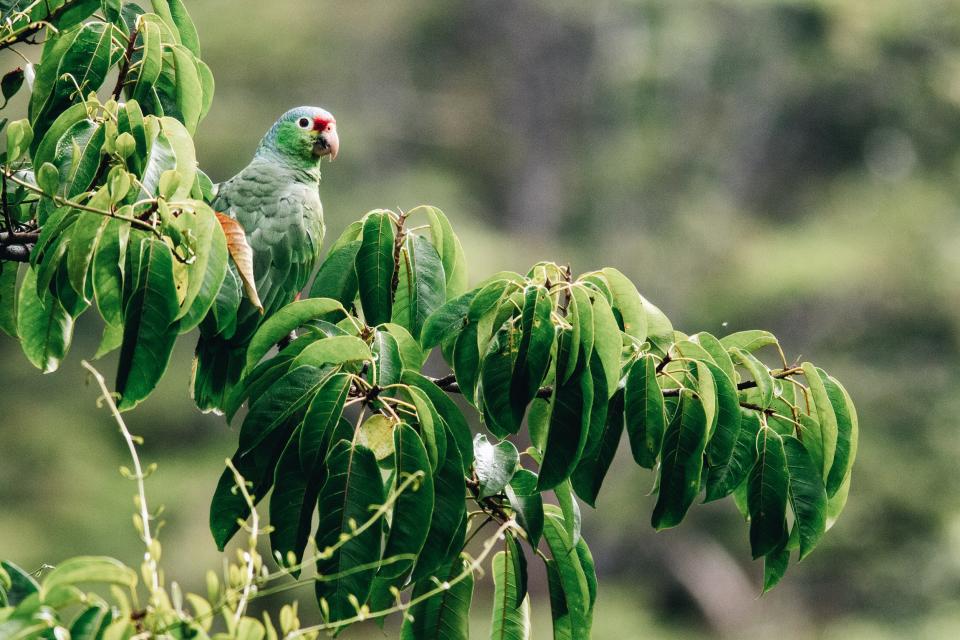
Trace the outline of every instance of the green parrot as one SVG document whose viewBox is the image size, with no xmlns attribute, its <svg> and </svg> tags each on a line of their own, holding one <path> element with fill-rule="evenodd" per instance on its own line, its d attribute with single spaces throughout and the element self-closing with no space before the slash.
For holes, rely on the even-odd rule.
<svg viewBox="0 0 960 640">
<path fill-rule="evenodd" d="M 200 326 L 201 335 L 196 348 L 191 389 L 196 405 L 203 411 L 220 411 L 231 389 L 238 381 L 244 367 L 248 343 L 263 320 L 297 297 L 318 262 L 325 229 L 319 191 L 321 158 L 335 159 L 339 148 L 335 118 L 326 110 L 315 107 L 299 107 L 286 112 L 270 129 L 260 143 L 250 164 L 232 178 L 218 185 L 212 204 L 214 210 L 240 222 L 253 253 L 254 280 L 262 309 L 243 293 L 240 276 L 233 260 L 212 308 Z"/>
</svg>

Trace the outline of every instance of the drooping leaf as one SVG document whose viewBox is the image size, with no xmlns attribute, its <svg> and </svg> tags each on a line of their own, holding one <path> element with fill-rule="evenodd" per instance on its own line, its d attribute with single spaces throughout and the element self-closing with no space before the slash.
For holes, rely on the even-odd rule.
<svg viewBox="0 0 960 640">
<path fill-rule="evenodd" d="M 435 248 L 424 238 L 416 234 L 407 234 L 399 255 L 398 283 L 392 309 L 392 321 L 407 329 L 415 339 L 419 339 L 424 323 L 431 314 L 446 302 L 445 282 L 441 260 Z"/>
<path fill-rule="evenodd" d="M 833 409 L 838 428 L 834 459 L 827 476 L 826 489 L 828 497 L 834 496 L 849 473 L 856 456 L 858 440 L 858 420 L 855 408 L 845 388 L 834 378 L 818 370 Z"/>
<path fill-rule="evenodd" d="M 620 389 L 611 399 L 606 417 L 596 450 L 589 457 L 581 458 L 571 478 L 572 485 L 578 496 L 590 505 L 595 507 L 598 494 L 612 462 L 621 438 L 624 428 L 624 390 Z"/>
<path fill-rule="evenodd" d="M 431 230 L 431 242 L 440 256 L 446 280 L 446 293 L 448 298 L 461 295 L 467 288 L 467 267 L 465 255 L 459 239 L 453 230 L 445 214 L 438 208 L 425 205 L 424 209 L 428 217 Z"/>
<path fill-rule="evenodd" d="M 625 410 L 626 428 L 635 462 L 641 466 L 651 469 L 655 466 L 660 451 L 667 420 L 663 396 L 656 378 L 656 367 L 655 358 L 648 354 L 637 360 L 631 368 L 626 379 L 624 402 Z"/>
<path fill-rule="evenodd" d="M 262 311 L 263 307 L 256 288 L 253 266 L 253 252 L 247 240 L 243 227 L 234 219 L 217 211 L 216 215 L 225 236 L 228 250 L 242 282 L 246 296 L 254 306 Z"/>
<path fill-rule="evenodd" d="M 450 559 L 458 556 L 462 541 L 453 549 L 461 520 L 466 516 L 466 504 L 464 498 L 466 491 L 463 472 L 463 466 L 458 448 L 450 445 L 442 465 L 434 475 L 433 483 L 434 491 L 434 507 L 430 523 L 430 528 L 415 566 L 412 580 L 417 581 L 431 574 L 438 569 L 449 564 Z"/>
<path fill-rule="evenodd" d="M 318 392 L 327 381 L 327 377 L 316 367 L 304 365 L 292 369 L 267 388 L 264 394 L 253 401 L 241 427 L 239 438 L 238 453 L 247 454 L 256 448 L 275 430 L 282 425 L 297 422 L 295 416 L 301 417 Z"/>
<path fill-rule="evenodd" d="M 640 344 L 647 339 L 648 331 L 648 321 L 647 314 L 644 310 L 644 300 L 630 280 L 619 271 L 613 268 L 605 268 L 601 271 L 605 277 L 612 296 L 612 305 L 620 314 L 623 326 L 623 332 L 631 336 Z"/>
<path fill-rule="evenodd" d="M 566 607 L 565 617 L 568 623 L 572 638 L 589 638 L 592 621 L 590 598 L 590 586 L 575 546 L 570 543 L 570 536 L 566 531 L 556 508 L 547 504 L 544 534 L 556 570 L 560 588 Z"/>
<path fill-rule="evenodd" d="M 557 485 L 553 490 L 557 500 L 566 534 L 569 536 L 569 541 L 571 545 L 575 545 L 580 538 L 581 532 L 582 516 L 579 505 L 574 496 L 570 480 L 568 479 Z"/>
<path fill-rule="evenodd" d="M 452 640 L 469 640 L 469 612 L 473 593 L 474 577 L 466 560 L 458 555 L 450 565 L 447 571 L 438 577 L 442 585 L 450 585 L 431 597 L 421 600 L 417 600 L 437 588 L 437 584 L 428 577 L 416 582 L 411 598 L 417 602 L 408 611 L 410 617 L 405 617 L 400 635 L 401 640 L 421 640 L 427 638 L 440 638 Z M 453 581 L 463 575 L 462 580 Z"/>
<path fill-rule="evenodd" d="M 508 550 L 496 552 L 492 561 L 492 568 L 494 587 L 493 609 L 491 619 L 491 639 L 504 640 L 526 640 L 530 635 L 530 624 L 529 601 L 523 597 L 516 566 Z"/>
<path fill-rule="evenodd" d="M 395 578 L 405 574 L 412 568 L 416 556 L 420 553 L 429 531 L 434 505 L 434 486 L 432 473 L 423 441 L 410 426 L 400 423 L 394 430 L 395 489 L 413 475 L 419 475 L 420 479 L 416 481 L 398 496 L 394 505 L 390 530 L 382 557 L 389 558 L 401 556 L 411 556 L 400 561 L 382 565 L 378 577 Z"/>
<path fill-rule="evenodd" d="M 737 349 L 750 353 L 768 345 L 773 345 L 778 343 L 776 337 L 768 331 L 758 330 L 748 330 L 730 334 L 720 339 L 720 343 L 728 350 Z"/>
<path fill-rule="evenodd" d="M 794 526 L 799 532 L 799 556 L 801 560 L 811 552 L 824 532 L 826 523 L 827 495 L 819 470 L 815 465 L 801 442 L 793 436 L 784 436 L 782 439 L 789 476 L 789 503 L 794 516 Z"/>
<path fill-rule="evenodd" d="M 544 505 L 542 496 L 537 490 L 537 476 L 533 472 L 521 468 L 516 471 L 510 482 L 505 488 L 510 505 L 516 515 L 517 521 L 526 534 L 527 539 L 532 548 L 536 548 L 542 535 L 544 526 Z"/>
<path fill-rule="evenodd" d="M 362 340 L 353 336 L 344 335 L 321 338 L 311 343 L 295 358 L 295 365 L 304 365 L 321 366 L 329 364 L 337 364 L 355 362 L 370 361 L 374 358 L 369 346 Z"/>
<path fill-rule="evenodd" d="M 729 457 L 725 459 L 718 459 L 709 466 L 706 481 L 706 502 L 717 500 L 728 495 L 741 485 L 752 467 L 756 456 L 756 441 L 758 432 L 760 428 L 760 420 L 756 412 L 745 409 L 740 409 L 740 427 L 737 438 Z"/>
<path fill-rule="evenodd" d="M 14 262 L 0 261 L 0 330 L 12 337 L 17 337 L 17 301 L 16 288 L 19 264 Z"/>
<path fill-rule="evenodd" d="M 482 361 L 480 372 L 480 384 L 482 392 L 482 414 L 487 428 L 495 435 L 501 438 L 517 432 L 521 426 L 511 403 L 511 389 L 520 336 L 512 321 L 505 321 L 488 345 Z"/>
<path fill-rule="evenodd" d="M 273 553 L 279 555 L 283 564 L 296 565 L 301 561 L 310 535 L 313 515 L 320 486 L 320 468 L 302 468 L 298 452 L 300 436 L 296 430 L 281 454 L 276 467 L 269 511 L 271 529 L 270 534 L 270 543 Z M 299 575 L 299 570 L 294 570 L 294 576 Z"/>
<path fill-rule="evenodd" d="M 786 522 L 786 509 L 788 494 L 789 476 L 782 438 L 774 431 L 767 427 L 762 427 L 757 438 L 757 459 L 748 477 L 748 489 L 747 494 L 750 517 L 750 543 L 753 557 L 758 558 L 771 552 L 783 543 L 787 537 Z"/>
<path fill-rule="evenodd" d="M 764 565 L 763 588 L 762 593 L 766 593 L 775 587 L 786 572 L 789 562 L 790 551 L 785 542 L 779 546 L 764 557 Z"/>
<path fill-rule="evenodd" d="M 333 445 L 326 462 L 328 472 L 327 479 L 318 496 L 319 520 L 315 542 L 322 555 L 317 563 L 316 596 L 327 601 L 330 620 L 338 620 L 353 616 L 356 612 L 348 597 L 352 594 L 361 603 L 367 599 L 380 555 L 381 526 L 377 523 L 358 533 L 358 529 L 373 516 L 375 508 L 384 503 L 383 486 L 374 454 L 367 448 L 342 440 Z"/>
<path fill-rule="evenodd" d="M 570 476 L 579 460 L 585 445 L 590 425 L 590 410 L 593 400 L 593 384 L 586 358 L 581 351 L 577 368 L 567 382 L 556 386 L 551 401 L 551 411 L 546 445 L 538 479 L 538 487 L 541 491 L 551 489 Z M 570 333 L 566 330 L 561 334 L 556 365 L 556 370 L 565 371 L 566 359 L 573 350 L 580 349 L 580 345 L 570 344 Z"/>
<path fill-rule="evenodd" d="M 363 225 L 361 245 L 356 256 L 356 266 L 361 304 L 366 323 L 372 326 L 390 321 L 392 310 L 392 286 L 395 270 L 394 247 L 395 235 L 393 221 L 387 211 L 373 211 L 366 217 Z"/>
<path fill-rule="evenodd" d="M 518 424 L 522 421 L 527 405 L 534 399 L 547 372 L 555 336 L 555 329 L 551 319 L 553 307 L 547 288 L 540 286 L 526 288 L 520 327 L 521 334 L 509 392 L 514 421 Z"/>
<path fill-rule="evenodd" d="M 471 302 L 478 293 L 475 289 L 448 301 L 432 313 L 425 321 L 420 338 L 421 344 L 424 349 L 429 349 L 436 346 L 453 335 L 458 334 L 464 327 Z"/>
<path fill-rule="evenodd" d="M 621 333 L 612 309 L 603 295 L 595 295 L 593 299 L 593 319 L 594 349 L 599 357 L 606 379 L 606 388 L 611 395 L 619 383 L 621 370 L 620 360 L 622 345 Z"/>
<path fill-rule="evenodd" d="M 403 384 L 414 386 L 424 391 L 446 424 L 462 459 L 463 471 L 468 470 L 473 461 L 473 437 L 466 419 L 456 404 L 438 386 L 422 375 L 414 371 L 407 369 L 402 372 L 401 380 Z"/>
<path fill-rule="evenodd" d="M 708 427 L 702 401 L 691 391 L 685 389 L 680 391 L 680 402 L 676 413 L 666 430 L 662 448 L 658 498 L 652 516 L 652 524 L 657 530 L 678 525 L 699 493 L 704 452 Z"/>
<path fill-rule="evenodd" d="M 342 415 L 344 404 L 350 389 L 350 379 L 348 375 L 340 373 L 331 375 L 323 381 L 311 401 L 305 413 L 299 435 L 298 449 L 300 466 L 306 472 L 312 475 L 319 470 L 327 454 L 331 435 Z"/>
<path fill-rule="evenodd" d="M 773 379 L 767 367 L 751 353 L 737 348 L 731 348 L 730 354 L 734 362 L 746 369 L 755 383 L 758 394 L 758 403 L 761 408 L 768 408 L 773 403 L 775 386 Z"/>
<path fill-rule="evenodd" d="M 730 460 L 740 431 L 741 417 L 738 394 L 736 386 L 726 374 L 721 367 L 711 362 L 703 362 L 700 366 L 706 366 L 711 373 L 716 393 L 716 412 L 714 422 L 715 426 L 713 430 L 706 450 L 707 460 L 711 466 L 723 465 Z"/>
<path fill-rule="evenodd" d="M 135 287 L 124 309 L 124 335 L 117 372 L 116 390 L 121 396 L 118 406 L 121 410 L 132 408 L 149 395 L 166 369 L 178 331 L 174 324 L 178 309 L 177 298 L 173 275 L 173 259 L 169 247 L 159 240 L 148 238 L 139 244 L 137 257 L 130 263 L 136 266 L 128 273 Z"/>
</svg>

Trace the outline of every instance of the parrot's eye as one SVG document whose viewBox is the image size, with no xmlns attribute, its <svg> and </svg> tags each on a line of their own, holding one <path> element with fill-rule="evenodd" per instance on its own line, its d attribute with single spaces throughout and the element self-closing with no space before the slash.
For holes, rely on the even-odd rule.
<svg viewBox="0 0 960 640">
<path fill-rule="evenodd" d="M 306 129 L 310 128 L 311 124 L 311 122 L 308 118 L 304 117 L 298 120 L 298 124 L 301 128 Z"/>
</svg>

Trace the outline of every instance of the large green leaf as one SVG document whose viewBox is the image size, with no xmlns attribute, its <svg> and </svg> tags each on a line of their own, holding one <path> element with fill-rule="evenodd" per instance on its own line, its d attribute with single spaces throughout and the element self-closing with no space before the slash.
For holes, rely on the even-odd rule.
<svg viewBox="0 0 960 640">
<path fill-rule="evenodd" d="M 553 304 L 547 289 L 541 285 L 526 288 L 520 326 L 521 335 L 509 392 L 514 421 L 518 424 L 522 421 L 527 405 L 535 398 L 548 369 L 555 336 L 555 329 L 551 319 Z"/>
<path fill-rule="evenodd" d="M 824 380 L 820 375 L 817 369 L 812 363 L 806 362 L 801 364 L 815 408 L 817 420 L 820 426 L 821 449 L 823 458 L 822 474 L 827 479 L 835 458 L 839 434 L 838 422 L 833 405 Z"/>
<path fill-rule="evenodd" d="M 581 458 L 571 478 L 572 485 L 577 494 L 591 506 L 596 507 L 596 500 L 603 482 L 613 460 L 624 429 L 624 390 L 617 391 L 610 402 L 599 440 L 599 444 L 593 453 L 588 457 Z"/>
<path fill-rule="evenodd" d="M 483 498 L 498 494 L 512 478 L 519 462 L 519 454 L 512 442 L 505 440 L 495 445 L 491 444 L 483 434 L 477 434 L 474 439 L 473 448 L 476 475 L 479 482 L 479 497 Z"/>
<path fill-rule="evenodd" d="M 702 401 L 699 396 L 685 388 L 680 393 L 680 402 L 676 413 L 666 430 L 662 448 L 658 498 L 652 516 L 652 524 L 657 530 L 678 525 L 699 493 L 704 452 L 708 427 Z"/>
<path fill-rule="evenodd" d="M 447 445 L 447 436 L 443 421 L 426 392 L 416 387 L 404 389 L 415 407 L 418 430 L 426 449 L 431 468 L 435 471 L 442 465 L 446 457 Z"/>
<path fill-rule="evenodd" d="M 414 386 L 424 391 L 447 426 L 450 434 L 455 442 L 462 460 L 463 470 L 467 471 L 473 461 L 473 437 L 468 423 L 456 403 L 434 383 L 422 375 L 409 369 L 404 369 L 401 378 L 401 382 L 407 385 Z"/>
<path fill-rule="evenodd" d="M 311 298 L 292 302 L 285 306 L 269 317 L 258 329 L 248 345 L 245 373 L 249 372 L 280 340 L 288 336 L 293 331 L 311 320 L 322 317 L 335 311 L 345 312 L 339 301 L 326 298 Z"/>
<path fill-rule="evenodd" d="M 423 640 L 432 638 L 448 640 L 469 640 L 469 613 L 473 592 L 474 578 L 467 561 L 458 555 L 443 574 L 437 577 L 442 584 L 450 586 L 440 590 L 437 594 L 416 603 L 408 611 L 409 616 L 405 617 L 400 635 L 401 640 Z M 416 582 L 411 598 L 415 600 L 437 588 L 436 582 L 428 577 Z M 465 574 L 463 578 L 454 582 L 454 580 Z"/>
<path fill-rule="evenodd" d="M 827 502 L 827 495 L 819 470 L 800 441 L 791 435 L 782 437 L 789 477 L 789 503 L 794 516 L 794 526 L 799 532 L 799 556 L 801 560 L 811 552 L 825 531 Z"/>
<path fill-rule="evenodd" d="M 507 546 L 507 550 L 498 552 L 493 557 L 491 570 L 493 575 L 494 591 L 490 638 L 500 640 L 525 640 L 530 637 L 530 621 L 529 600 L 523 597 L 519 576 L 516 569 L 516 564 L 509 555 L 519 550 L 515 547 Z"/>
<path fill-rule="evenodd" d="M 390 321 L 392 312 L 392 291 L 395 269 L 394 248 L 395 234 L 393 221 L 387 211 L 376 211 L 369 213 L 363 224 L 362 241 L 356 257 L 356 266 L 361 304 L 366 322 L 372 326 Z"/>
<path fill-rule="evenodd" d="M 428 217 L 431 230 L 431 240 L 441 259 L 446 281 L 446 292 L 448 297 L 459 296 L 464 292 L 467 286 L 467 267 L 465 255 L 459 239 L 453 230 L 446 216 L 441 210 L 431 206 L 423 206 Z"/>
<path fill-rule="evenodd" d="M 624 401 L 625 407 L 626 428 L 634 460 L 641 466 L 651 469 L 655 466 L 660 451 L 667 420 L 663 396 L 656 378 L 656 364 L 654 356 L 647 354 L 634 363 L 629 372 L 626 380 Z"/>
<path fill-rule="evenodd" d="M 41 585 L 40 594 L 41 600 L 58 588 L 68 585 L 73 585 L 87 583 L 97 583 L 112 584 L 132 588 L 137 582 L 136 573 L 122 563 L 112 558 L 100 556 L 78 556 L 66 560 L 58 564 L 50 573 L 46 575 Z"/>
<path fill-rule="evenodd" d="M 706 451 L 707 461 L 711 466 L 722 465 L 729 461 L 740 431 L 741 419 L 738 392 L 736 386 L 721 367 L 711 362 L 701 362 L 699 366 L 706 366 L 712 375 L 716 393 L 716 411 L 714 421 L 714 425 Z"/>
<path fill-rule="evenodd" d="M 454 373 L 461 392 L 466 400 L 472 404 L 476 404 L 476 388 L 479 380 L 480 366 L 480 356 L 477 343 L 477 322 L 470 322 L 457 337 L 453 351 Z"/>
<path fill-rule="evenodd" d="M 420 341 L 424 349 L 429 349 L 454 336 L 459 334 L 465 324 L 470 305 L 477 294 L 477 290 L 472 290 L 448 301 L 436 310 L 426 319 L 421 332 Z"/>
<path fill-rule="evenodd" d="M 295 365 L 310 365 L 319 367 L 330 364 L 340 364 L 353 362 L 372 361 L 373 355 L 368 345 L 362 340 L 353 336 L 343 335 L 322 338 L 311 343 L 295 358 Z"/>
<path fill-rule="evenodd" d="M 554 378 L 565 383 L 576 370 L 581 351 L 588 360 L 592 356 L 594 349 L 594 329 L 593 308 L 587 287 L 575 285 L 571 289 L 571 296 L 568 304 L 567 319 L 571 326 L 571 344 L 580 344 L 582 349 L 569 354 L 566 365 L 562 371 L 558 370 Z"/>
<path fill-rule="evenodd" d="M 421 552 L 417 560 L 412 579 L 416 582 L 441 567 L 448 565 L 451 558 L 455 558 L 459 553 L 463 540 L 456 540 L 461 520 L 466 516 L 466 503 L 464 499 L 466 492 L 462 462 L 458 448 L 450 445 L 443 463 L 434 475 L 433 483 L 434 491 L 434 507 L 429 530 Z"/>
<path fill-rule="evenodd" d="M 319 465 L 315 467 L 303 467 L 298 454 L 299 442 L 298 429 L 289 440 L 277 463 L 274 476 L 273 490 L 270 501 L 270 542 L 273 553 L 279 555 L 283 563 L 289 565 L 298 564 L 302 559 L 309 537 L 322 475 Z M 299 575 L 298 569 L 293 575 Z"/>
<path fill-rule="evenodd" d="M 322 554 L 317 564 L 316 596 L 327 601 L 330 620 L 339 620 L 357 614 L 348 596 L 352 595 L 361 603 L 366 601 L 375 573 L 381 545 L 381 527 L 378 522 L 358 534 L 357 529 L 371 518 L 375 508 L 384 502 L 383 485 L 374 453 L 365 447 L 342 440 L 333 445 L 326 462 L 328 477 L 318 496 L 319 520 L 315 544 Z M 347 541 L 331 553 L 326 551 L 341 542 L 345 535 Z"/>
<path fill-rule="evenodd" d="M 106 227 L 102 232 L 100 241 L 96 247 L 92 264 L 92 280 L 94 297 L 100 314 L 109 325 L 122 326 L 122 310 L 123 272 L 131 224 L 117 219 L 109 219 Z"/>
<path fill-rule="evenodd" d="M 501 438 L 519 431 L 522 415 L 518 418 L 511 402 L 511 392 L 516 358 L 521 337 L 513 322 L 508 320 L 497 331 L 494 337 L 489 343 L 481 365 L 480 376 L 483 416 L 487 428 L 495 435 Z"/>
<path fill-rule="evenodd" d="M 621 370 L 620 361 L 622 346 L 621 333 L 612 309 L 603 295 L 594 295 L 592 303 L 593 307 L 593 322 L 594 348 L 601 362 L 606 378 L 606 388 L 611 395 L 619 383 Z"/>
<path fill-rule="evenodd" d="M 834 378 L 818 370 L 833 409 L 838 428 L 834 459 L 827 476 L 826 489 L 828 497 L 833 497 L 839 490 L 844 481 L 849 474 L 856 456 L 858 441 L 858 420 L 855 408 L 845 388 Z"/>
<path fill-rule="evenodd" d="M 758 558 L 776 549 L 785 540 L 787 533 L 785 516 L 788 496 L 789 476 L 782 438 L 774 431 L 767 427 L 762 427 L 757 438 L 757 459 L 748 477 L 747 501 L 750 515 L 750 543 L 753 557 Z"/>
<path fill-rule="evenodd" d="M 612 296 L 612 305 L 619 313 L 622 320 L 623 332 L 631 336 L 640 344 L 647 339 L 648 331 L 648 315 L 644 309 L 644 300 L 630 280 L 619 271 L 610 267 L 602 269 Z"/>
<path fill-rule="evenodd" d="M 310 298 L 331 298 L 339 301 L 345 306 L 351 305 L 357 296 L 358 286 L 356 267 L 356 257 L 361 245 L 361 240 L 354 240 L 342 246 L 330 251 L 323 262 L 313 282 L 310 292 Z"/>
<path fill-rule="evenodd" d="M 415 339 L 419 339 L 424 323 L 431 314 L 446 302 L 445 281 L 442 264 L 436 249 L 423 237 L 416 234 L 407 234 L 399 255 L 398 283 L 392 310 L 392 321 L 407 329 Z"/>
<path fill-rule="evenodd" d="M 737 348 L 731 348 L 730 354 L 734 362 L 743 367 L 748 371 L 756 386 L 756 390 L 759 395 L 758 400 L 758 404 L 763 408 L 769 408 L 774 399 L 775 387 L 773 379 L 767 367 L 751 353 Z"/>
<path fill-rule="evenodd" d="M 32 364 L 45 373 L 55 371 L 68 351 L 72 340 L 74 321 L 61 304 L 47 289 L 41 299 L 37 296 L 36 273 L 33 268 L 28 268 L 20 288 L 17 304 L 17 330 L 24 353 Z"/>
<path fill-rule="evenodd" d="M 312 474 L 320 469 L 328 451 L 331 433 L 340 420 L 351 383 L 349 376 L 341 373 L 332 375 L 324 380 L 313 397 L 305 413 L 299 435 L 298 449 L 300 466 L 305 471 Z"/>
<path fill-rule="evenodd" d="M 572 638 L 589 638 L 592 619 L 590 583 L 585 572 L 575 545 L 571 544 L 569 534 L 565 529 L 557 508 L 547 504 L 544 534 L 557 574 L 559 590 L 563 595 L 565 610 L 562 617 L 566 619 Z M 555 619 L 558 613 L 555 609 L 554 615 Z"/>
<path fill-rule="evenodd" d="M 136 265 L 129 275 L 135 287 L 124 309 L 124 335 L 118 364 L 116 388 L 121 397 L 118 407 L 122 409 L 130 409 L 147 397 L 159 381 L 168 364 L 177 333 L 177 328 L 174 324 L 178 309 L 176 289 L 173 277 L 173 259 L 169 247 L 159 240 L 148 238 L 137 247 L 139 256 L 131 264 Z"/>
<path fill-rule="evenodd" d="M 432 473 L 424 444 L 416 432 L 408 425 L 401 423 L 394 428 L 394 488 L 396 489 L 411 476 L 416 474 L 422 476 L 399 495 L 394 504 L 390 530 L 383 554 L 385 559 L 403 556 L 411 556 L 396 562 L 382 565 L 378 577 L 395 578 L 407 573 L 413 565 L 422 548 L 428 534 L 434 507 L 434 485 Z"/>
<path fill-rule="evenodd" d="M 750 353 L 768 345 L 773 345 L 777 344 L 777 340 L 775 336 L 768 331 L 758 330 L 748 330 L 730 334 L 720 339 L 722 346 L 728 350 L 737 349 Z"/>
<path fill-rule="evenodd" d="M 253 401 L 241 427 L 238 452 L 245 454 L 253 450 L 281 425 L 299 421 L 298 416 L 302 417 L 307 407 L 327 380 L 322 371 L 316 367 L 306 365 L 293 368 L 266 389 L 265 393 Z"/>
<path fill-rule="evenodd" d="M 760 420 L 756 412 L 745 409 L 740 409 L 740 426 L 734 446 L 728 458 L 716 461 L 709 466 L 706 479 L 706 502 L 720 499 L 731 493 L 743 483 L 754 463 L 756 456 L 756 439 L 760 426 Z"/>
<path fill-rule="evenodd" d="M 551 411 L 548 433 L 538 480 L 538 487 L 541 491 L 551 489 L 570 476 L 580 459 L 590 429 L 590 410 L 593 400 L 593 383 L 586 357 L 581 351 L 577 368 L 567 382 L 556 386 L 551 401 Z M 580 349 L 580 345 L 570 344 L 570 332 L 566 330 L 561 334 L 556 365 L 557 372 L 565 370 L 566 360 L 574 350 Z"/>
</svg>

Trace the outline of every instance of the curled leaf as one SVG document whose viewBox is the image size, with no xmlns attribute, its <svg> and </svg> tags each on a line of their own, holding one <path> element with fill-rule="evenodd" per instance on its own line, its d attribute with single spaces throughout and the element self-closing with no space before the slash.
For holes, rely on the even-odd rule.
<svg viewBox="0 0 960 640">
<path fill-rule="evenodd" d="M 224 232 L 227 242 L 228 251 L 236 266 L 243 284 L 245 292 L 252 304 L 263 312 L 263 307 L 257 292 L 253 269 L 253 252 L 246 238 L 245 231 L 238 221 L 224 214 L 216 212 L 216 216 Z"/>
</svg>

